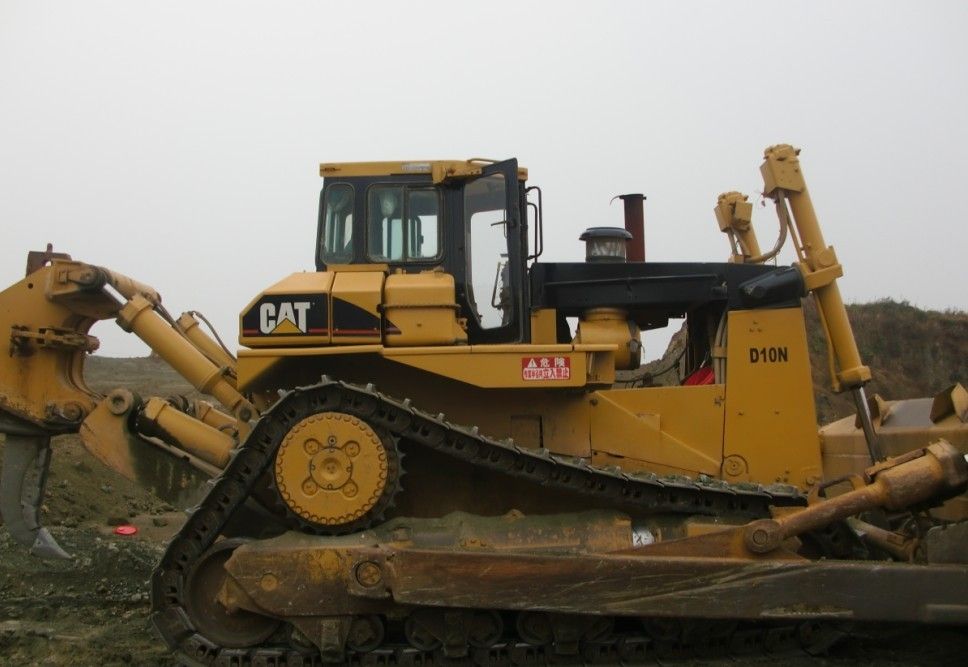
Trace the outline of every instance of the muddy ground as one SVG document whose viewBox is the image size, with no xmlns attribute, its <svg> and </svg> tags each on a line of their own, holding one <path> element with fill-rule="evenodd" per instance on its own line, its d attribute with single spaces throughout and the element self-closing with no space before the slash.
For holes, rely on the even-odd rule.
<svg viewBox="0 0 968 667">
<path fill-rule="evenodd" d="M 139 487 L 106 469 L 86 453 L 76 435 L 55 438 L 53 462 L 43 509 L 44 522 L 73 559 L 66 561 L 45 561 L 31 557 L 0 528 L 0 665 L 175 665 L 149 622 L 148 579 L 167 539 L 180 524 L 184 510 L 161 502 Z M 865 630 L 838 645 L 828 655 L 817 657 L 792 654 L 733 657 L 699 661 L 663 660 L 663 664 L 839 666 L 968 665 L 968 633 L 961 630 L 894 627 Z M 144 394 L 188 393 L 188 388 L 160 362 L 149 360 L 94 360 L 89 369 L 91 383 L 101 389 L 122 385 Z M 140 529 L 134 537 L 115 536 L 112 529 L 119 523 L 131 523 Z"/>
</svg>

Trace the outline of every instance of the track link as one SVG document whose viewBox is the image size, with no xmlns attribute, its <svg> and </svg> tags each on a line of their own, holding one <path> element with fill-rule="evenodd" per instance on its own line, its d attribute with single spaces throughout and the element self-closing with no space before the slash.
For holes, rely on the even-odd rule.
<svg viewBox="0 0 968 667">
<path fill-rule="evenodd" d="M 209 482 L 212 488 L 173 539 L 152 577 L 152 620 L 169 647 L 189 665 L 210 665 L 295 667 L 324 664 L 318 651 L 283 641 L 242 649 L 222 647 L 206 638 L 193 627 L 185 607 L 187 578 L 195 563 L 216 541 L 234 512 L 240 508 L 271 464 L 277 447 L 290 429 L 307 415 L 329 410 L 349 413 L 404 440 L 444 453 L 490 471 L 527 479 L 539 486 L 552 487 L 651 512 L 712 515 L 729 514 L 755 518 L 769 516 L 769 507 L 805 505 L 805 497 L 789 486 L 731 485 L 714 479 L 662 478 L 652 474 L 627 474 L 619 470 L 593 467 L 583 460 L 555 456 L 544 450 L 527 449 L 482 435 L 477 429 L 450 424 L 442 414 L 433 415 L 414 408 L 408 400 L 401 401 L 379 394 L 372 385 L 361 387 L 323 377 L 322 382 L 290 391 L 260 417 L 247 440 L 236 449 L 223 473 Z M 471 652 L 471 664 L 530 664 L 554 661 L 547 649 L 521 644 L 504 644 Z M 434 653 L 389 644 L 372 652 L 346 655 L 347 662 L 356 664 L 423 665 L 434 663 Z M 582 647 L 595 654 L 580 659 L 597 662 L 618 662 L 646 657 L 649 641 L 631 633 L 607 644 Z"/>
</svg>

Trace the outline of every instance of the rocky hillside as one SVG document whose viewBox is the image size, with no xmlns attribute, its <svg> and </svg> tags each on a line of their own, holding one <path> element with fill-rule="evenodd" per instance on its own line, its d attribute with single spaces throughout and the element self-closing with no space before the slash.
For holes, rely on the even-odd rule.
<svg viewBox="0 0 968 667">
<path fill-rule="evenodd" d="M 888 399 L 912 398 L 932 395 L 956 382 L 968 384 L 968 313 L 959 311 L 938 311 L 922 310 L 904 302 L 882 300 L 874 303 L 849 305 L 848 311 L 862 359 L 872 370 L 873 380 L 867 391 L 869 396 L 878 393 Z M 825 343 L 815 308 L 811 299 L 807 308 L 808 342 L 811 354 L 819 422 L 824 423 L 852 413 L 854 409 L 850 395 L 834 395 L 830 389 Z"/>
</svg>

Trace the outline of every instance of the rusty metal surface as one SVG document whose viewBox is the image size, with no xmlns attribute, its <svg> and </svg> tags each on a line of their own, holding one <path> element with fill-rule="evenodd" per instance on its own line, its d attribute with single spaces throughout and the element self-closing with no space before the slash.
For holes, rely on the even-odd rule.
<svg viewBox="0 0 968 667">
<path fill-rule="evenodd" d="M 598 555 L 568 558 L 543 555 L 447 554 L 425 551 L 397 551 L 388 565 L 386 579 L 397 603 L 524 609 L 529 608 L 567 612 L 642 616 L 763 619 L 787 617 L 968 623 L 968 565 L 924 567 L 889 563 L 882 564 L 828 561 L 764 561 L 755 563 L 717 559 L 680 559 Z"/>
<path fill-rule="evenodd" d="M 52 243 L 48 243 L 44 251 L 28 251 L 26 265 L 25 276 L 28 276 L 48 264 L 55 259 L 71 260 L 70 255 L 66 253 L 54 252 Z"/>
<path fill-rule="evenodd" d="M 391 612 L 400 605 L 479 609 L 534 610 L 568 614 L 749 619 L 802 618 L 842 618 L 877 621 L 968 622 L 968 565 L 935 566 L 826 560 L 810 561 L 780 547 L 792 537 L 867 509 L 921 501 L 956 490 L 968 480 L 968 467 L 958 451 L 946 443 L 935 443 L 925 449 L 871 467 L 870 482 L 846 494 L 744 526 L 632 549 L 632 522 L 618 514 L 486 518 L 458 514 L 441 520 L 401 519 L 365 533 L 338 538 L 290 534 L 240 547 L 226 565 L 233 584 L 243 591 L 241 606 L 280 618 L 319 614 L 319 600 L 326 599 L 329 614 L 347 615 Z M 893 594 L 895 590 L 910 591 L 904 597 Z"/>
<path fill-rule="evenodd" d="M 518 513 L 497 517 L 481 517 L 458 512 L 439 519 L 398 519 L 387 522 L 376 529 L 346 536 L 318 537 L 292 532 L 273 539 L 249 543 L 239 548 L 225 566 L 235 584 L 261 608 L 281 616 L 309 615 L 318 611 L 320 595 L 325 595 L 328 613 L 365 613 L 384 609 L 382 605 L 366 600 L 369 591 L 382 584 L 383 558 L 397 549 L 431 550 L 440 553 L 475 552 L 500 553 L 540 553 L 564 555 L 612 552 L 632 548 L 632 527 L 628 517 L 616 512 L 590 512 L 562 515 L 526 517 Z M 359 557 L 358 553 L 369 553 L 375 548 L 373 559 Z M 241 597 L 239 605 L 246 608 L 245 600 Z M 386 550 L 375 545 L 387 545 Z"/>
<path fill-rule="evenodd" d="M 780 560 L 749 561 L 737 559 L 595 554 L 553 554 L 410 548 L 405 546 L 335 545 L 340 538 L 306 538 L 296 541 L 287 537 L 261 544 L 258 548 L 240 547 L 228 565 L 229 573 L 264 611 L 281 616 L 318 614 L 321 598 L 333 613 L 347 614 L 386 611 L 397 605 L 523 610 L 532 609 L 554 612 L 635 616 L 762 619 L 791 618 L 840 618 L 856 620 L 968 623 L 968 565 L 923 566 L 883 562 Z M 363 584 L 356 578 L 362 564 L 372 571 Z M 274 578 L 270 587 L 262 585 L 268 568 Z"/>
<path fill-rule="evenodd" d="M 962 492 L 968 482 L 968 463 L 959 451 L 943 440 L 896 458 L 882 461 L 867 469 L 863 477 L 855 476 L 849 480 L 855 489 L 830 498 L 821 497 L 822 486 L 811 492 L 809 507 L 776 511 L 776 517 L 756 520 L 748 524 L 684 540 L 666 541 L 646 548 L 654 554 L 669 557 L 691 557 L 756 558 L 763 555 L 784 559 L 791 558 L 799 546 L 796 537 L 877 508 L 898 510 L 930 501 L 939 501 Z M 867 536 L 873 538 L 886 532 L 871 528 Z M 915 545 L 912 540 L 906 553 L 912 553 Z"/>
<path fill-rule="evenodd" d="M 624 206 L 624 221 L 625 229 L 633 236 L 627 243 L 627 260 L 631 262 L 645 262 L 644 213 L 644 201 L 646 197 L 638 192 L 619 196 Z"/>
<path fill-rule="evenodd" d="M 800 511 L 787 513 L 776 519 L 767 521 L 776 525 L 775 536 L 764 538 L 763 546 L 783 540 L 878 507 L 896 511 L 932 500 L 943 500 L 963 492 L 968 482 L 968 463 L 960 451 L 941 439 L 923 449 L 913 451 L 896 458 L 877 463 L 866 471 L 864 477 L 870 482 L 857 478 L 858 488 L 830 499 L 821 500 L 813 495 L 811 506 Z M 746 545 L 757 551 L 757 546 L 748 541 Z"/>
</svg>

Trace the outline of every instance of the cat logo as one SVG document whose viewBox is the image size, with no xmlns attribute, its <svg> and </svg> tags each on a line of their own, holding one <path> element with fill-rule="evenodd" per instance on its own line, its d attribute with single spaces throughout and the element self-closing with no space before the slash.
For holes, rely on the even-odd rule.
<svg viewBox="0 0 968 667">
<path fill-rule="evenodd" d="M 265 302 L 259 306 L 259 325 L 261 334 L 302 334 L 307 332 L 307 313 L 311 305 L 309 301 L 299 302 L 288 302 L 284 301 L 277 304 Z"/>
</svg>

